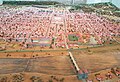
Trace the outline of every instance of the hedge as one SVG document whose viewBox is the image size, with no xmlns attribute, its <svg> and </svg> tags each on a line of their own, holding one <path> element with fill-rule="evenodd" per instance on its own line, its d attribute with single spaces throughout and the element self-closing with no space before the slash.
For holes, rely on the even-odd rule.
<svg viewBox="0 0 120 82">
<path fill-rule="evenodd" d="M 3 4 L 10 5 L 52 5 L 61 4 L 59 2 L 53 1 L 3 1 Z"/>
</svg>

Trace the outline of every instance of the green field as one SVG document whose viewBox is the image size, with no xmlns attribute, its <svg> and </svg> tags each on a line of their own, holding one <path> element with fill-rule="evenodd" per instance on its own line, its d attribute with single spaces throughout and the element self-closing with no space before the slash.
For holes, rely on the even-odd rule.
<svg viewBox="0 0 120 82">
<path fill-rule="evenodd" d="M 69 41 L 78 41 L 78 37 L 77 36 L 73 34 L 69 34 L 68 37 Z"/>
</svg>

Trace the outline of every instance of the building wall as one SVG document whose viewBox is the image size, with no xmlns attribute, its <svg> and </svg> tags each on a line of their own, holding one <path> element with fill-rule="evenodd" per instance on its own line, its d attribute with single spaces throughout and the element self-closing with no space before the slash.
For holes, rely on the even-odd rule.
<svg viewBox="0 0 120 82">
<path fill-rule="evenodd" d="M 101 0 L 101 2 L 110 2 L 110 0 Z"/>
<path fill-rule="evenodd" d="M 86 4 L 87 0 L 74 0 L 76 1 L 73 3 L 77 4 L 81 4 L 79 3 L 83 4 Z"/>
<path fill-rule="evenodd" d="M 110 2 L 110 0 L 87 0 L 87 4 L 97 3 L 106 2 Z"/>
</svg>

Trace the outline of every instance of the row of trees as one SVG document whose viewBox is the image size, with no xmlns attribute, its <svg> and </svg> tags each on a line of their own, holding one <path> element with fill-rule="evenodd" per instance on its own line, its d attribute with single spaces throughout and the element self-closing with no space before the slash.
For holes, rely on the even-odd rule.
<svg viewBox="0 0 120 82">
<path fill-rule="evenodd" d="M 12 5 L 52 5 L 59 4 L 59 2 L 53 1 L 4 1 L 3 4 Z"/>
</svg>

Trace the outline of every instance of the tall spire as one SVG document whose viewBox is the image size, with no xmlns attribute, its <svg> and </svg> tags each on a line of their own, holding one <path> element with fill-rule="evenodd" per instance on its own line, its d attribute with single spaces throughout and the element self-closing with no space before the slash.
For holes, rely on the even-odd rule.
<svg viewBox="0 0 120 82">
<path fill-rule="evenodd" d="M 71 4 L 74 5 L 75 0 L 71 0 Z"/>
</svg>

